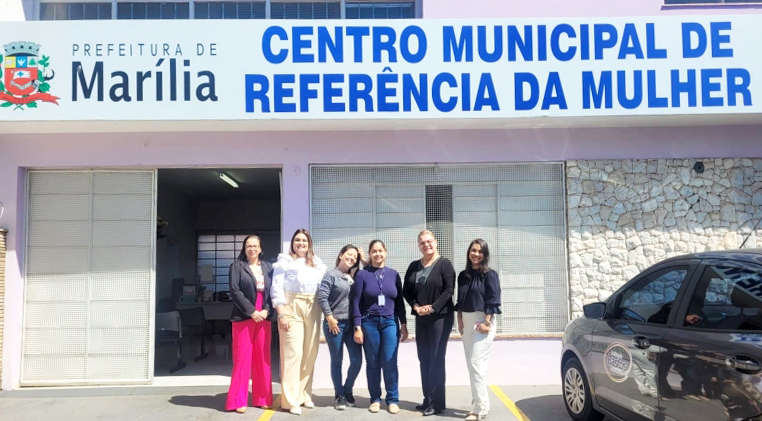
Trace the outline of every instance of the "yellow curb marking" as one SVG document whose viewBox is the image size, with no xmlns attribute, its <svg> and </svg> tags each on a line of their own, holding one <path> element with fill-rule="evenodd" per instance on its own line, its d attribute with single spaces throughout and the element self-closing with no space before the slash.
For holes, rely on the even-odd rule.
<svg viewBox="0 0 762 421">
<path fill-rule="evenodd" d="M 503 403 L 519 421 L 531 421 L 515 404 L 499 387 L 495 385 L 489 386 L 492 391 Z"/>
<path fill-rule="evenodd" d="M 280 394 L 273 402 L 272 407 L 269 409 L 265 410 L 263 414 L 258 418 L 258 421 L 269 421 L 274 414 L 276 412 L 280 405 Z"/>
</svg>

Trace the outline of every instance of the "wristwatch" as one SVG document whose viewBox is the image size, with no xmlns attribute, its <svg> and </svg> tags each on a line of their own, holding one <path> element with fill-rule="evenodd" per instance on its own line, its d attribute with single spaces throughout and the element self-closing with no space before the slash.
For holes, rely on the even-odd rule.
<svg viewBox="0 0 762 421">
<path fill-rule="evenodd" d="M 279 314 L 277 317 L 279 320 L 285 317 L 287 317 L 287 315 L 285 314 Z"/>
<path fill-rule="evenodd" d="M 355 326 L 354 328 L 355 332 L 361 331 L 362 327 L 361 329 L 361 326 Z"/>
<path fill-rule="evenodd" d="M 482 323 L 489 327 L 491 327 L 492 323 L 489 321 L 486 320 Z"/>
</svg>

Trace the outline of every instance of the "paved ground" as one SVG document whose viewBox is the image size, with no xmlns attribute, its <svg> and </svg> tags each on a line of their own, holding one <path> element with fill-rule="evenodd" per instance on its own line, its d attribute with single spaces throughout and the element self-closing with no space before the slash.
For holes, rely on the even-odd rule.
<svg viewBox="0 0 762 421">
<path fill-rule="evenodd" d="M 487 380 L 488 384 L 498 384 L 508 386 L 537 385 L 561 385 L 560 369 L 561 343 L 559 338 L 524 338 L 520 339 L 496 339 L 491 350 Z M 168 374 L 168 368 L 174 364 L 174 349 L 167 348 L 169 359 L 157 365 L 154 385 L 161 387 L 186 386 L 224 386 L 229 384 L 232 362 L 213 356 L 196 363 L 191 357 L 198 354 L 198 346 L 187 346 L 185 350 L 187 367 L 173 374 Z M 462 341 L 458 339 L 451 339 L 448 344 L 446 359 L 447 385 L 452 386 L 465 386 L 470 385 Z M 415 342 L 410 340 L 400 345 L 398 364 L 400 368 L 400 387 L 419 387 L 420 383 L 419 365 Z M 325 343 L 321 343 L 315 367 L 314 388 L 319 389 L 327 389 L 332 387 L 330 376 L 330 356 Z M 364 364 L 356 383 L 356 388 L 367 388 Z M 344 352 L 344 371 L 348 365 L 348 354 Z M 277 366 L 277 349 L 273 354 L 273 364 Z"/>
<path fill-rule="evenodd" d="M 198 350 L 186 349 L 188 367 L 169 376 L 165 367 L 158 363 L 152 387 L 30 388 L 0 393 L 0 421 L 27 421 L 134 420 L 292 420 L 300 418 L 287 413 L 251 408 L 243 415 L 223 411 L 231 365 L 229 359 L 211 357 L 196 363 L 191 358 Z M 559 338 L 537 339 L 497 339 L 493 345 L 487 379 L 489 384 L 495 384 L 491 392 L 491 420 L 569 421 L 560 394 L 560 342 Z M 401 412 L 393 416 L 384 411 L 373 415 L 365 409 L 369 406 L 364 365 L 354 387 L 359 406 L 340 413 L 332 408 L 333 394 L 329 371 L 329 356 L 324 343 L 320 345 L 314 383 L 316 409 L 303 411 L 302 419 L 319 420 L 403 420 L 424 418 L 413 408 L 422 401 L 417 354 L 413 340 L 402 344 L 399 352 Z M 427 418 L 432 421 L 439 419 L 462 419 L 471 408 L 471 395 L 462 342 L 452 339 L 448 345 L 446 366 L 449 410 L 440 416 Z M 349 363 L 345 353 L 344 370 Z"/>
<path fill-rule="evenodd" d="M 358 420 L 410 420 L 424 418 L 414 407 L 423 399 L 419 388 L 401 388 L 401 413 L 394 416 L 384 411 L 376 414 L 369 413 L 366 408 L 369 404 L 367 390 L 356 390 L 358 406 L 339 413 L 333 409 L 333 390 L 320 389 L 314 393 L 315 409 L 310 410 L 304 409 L 301 417 L 278 411 L 266 411 L 251 407 L 244 415 L 223 411 L 226 388 L 217 386 L 207 387 L 124 387 L 96 388 L 28 389 L 0 393 L 0 418 L 4 421 L 47 421 L 51 419 L 59 421 L 110 420 L 116 421 L 139 420 L 284 420 L 307 419 L 317 421 Z M 490 396 L 492 409 L 488 419 L 498 421 L 568 421 L 558 386 L 493 386 Z M 427 418 L 432 421 L 447 419 L 463 419 L 470 407 L 470 388 L 461 386 L 448 387 L 448 409 L 443 415 Z"/>
</svg>

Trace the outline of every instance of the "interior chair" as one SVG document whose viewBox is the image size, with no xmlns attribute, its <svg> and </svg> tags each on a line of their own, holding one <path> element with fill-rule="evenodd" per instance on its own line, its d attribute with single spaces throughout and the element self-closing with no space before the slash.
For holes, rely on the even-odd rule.
<svg viewBox="0 0 762 421">
<path fill-rule="evenodd" d="M 206 319 L 204 309 L 201 307 L 193 307 L 195 308 L 183 309 L 179 309 L 178 312 L 180 313 L 182 321 L 182 332 L 184 338 L 200 338 L 200 354 L 193 359 L 197 362 L 209 356 L 206 350 L 206 344 L 205 340 L 207 336 L 211 337 L 212 331 L 211 327 Z"/>
<path fill-rule="evenodd" d="M 172 344 L 177 346 L 177 360 L 175 366 L 169 369 L 169 373 L 173 373 L 187 366 L 183 359 L 183 354 L 182 349 L 184 341 L 182 331 L 182 322 L 180 313 L 177 310 L 168 312 L 156 313 L 156 344 Z"/>
<path fill-rule="evenodd" d="M 718 323 L 714 328 L 726 330 L 757 330 L 762 329 L 762 316 L 760 312 L 762 309 L 762 301 L 753 292 L 741 285 L 737 284 L 733 287 L 730 297 L 731 302 L 733 306 L 739 309 L 739 314 L 730 316 L 725 318 Z"/>
<path fill-rule="evenodd" d="M 159 313 L 175 311 L 177 310 L 177 300 L 173 298 L 169 297 L 165 297 L 159 299 L 157 303 L 156 312 Z"/>
<path fill-rule="evenodd" d="M 171 297 L 175 302 L 179 302 L 180 298 L 183 294 L 183 289 L 185 282 L 184 278 L 173 278 L 171 286 Z"/>
</svg>

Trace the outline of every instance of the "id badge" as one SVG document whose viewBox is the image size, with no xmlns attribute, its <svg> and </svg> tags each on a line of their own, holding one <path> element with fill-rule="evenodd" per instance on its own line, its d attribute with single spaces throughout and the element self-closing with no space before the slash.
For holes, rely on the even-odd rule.
<svg viewBox="0 0 762 421">
<path fill-rule="evenodd" d="M 385 295 L 379 295 L 378 298 L 378 305 L 382 307 L 385 306 Z"/>
</svg>

